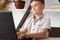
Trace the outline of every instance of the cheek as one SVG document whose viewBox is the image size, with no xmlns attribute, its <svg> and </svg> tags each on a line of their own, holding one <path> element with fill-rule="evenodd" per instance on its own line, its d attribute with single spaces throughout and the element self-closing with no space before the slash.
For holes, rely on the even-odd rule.
<svg viewBox="0 0 60 40">
<path fill-rule="evenodd" d="M 36 13 L 37 12 L 38 13 L 43 11 L 43 7 L 41 6 L 36 6 L 36 7 L 31 9 L 32 12 Z"/>
<path fill-rule="evenodd" d="M 36 7 L 36 11 L 39 12 L 41 11 L 41 7 Z"/>
<path fill-rule="evenodd" d="M 43 10 L 43 7 L 42 6 L 38 6 L 36 9 L 38 10 L 36 11 L 40 11 L 39 12 Z"/>
<path fill-rule="evenodd" d="M 34 13 L 35 13 L 38 12 L 36 13 L 40 12 L 40 8 L 36 7 L 34 10 L 33 8 L 30 10 Z"/>
</svg>

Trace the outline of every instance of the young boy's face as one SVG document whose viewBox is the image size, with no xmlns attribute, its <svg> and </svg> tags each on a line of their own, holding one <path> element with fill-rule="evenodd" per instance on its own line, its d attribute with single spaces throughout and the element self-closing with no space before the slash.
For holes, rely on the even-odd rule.
<svg viewBox="0 0 60 40">
<path fill-rule="evenodd" d="M 33 1 L 31 4 L 31 12 L 32 10 L 33 14 L 35 14 L 39 15 L 43 10 L 45 6 L 45 4 L 43 4 L 39 1 Z"/>
</svg>

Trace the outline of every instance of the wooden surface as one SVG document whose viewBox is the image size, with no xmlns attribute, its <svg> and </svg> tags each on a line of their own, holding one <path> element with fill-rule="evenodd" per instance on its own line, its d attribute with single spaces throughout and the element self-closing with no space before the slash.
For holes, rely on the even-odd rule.
<svg viewBox="0 0 60 40">
<path fill-rule="evenodd" d="M 60 37 L 48 37 L 50 38 L 38 39 L 32 39 L 35 40 L 60 40 Z M 19 40 L 20 40 L 20 39 L 19 38 Z"/>
<path fill-rule="evenodd" d="M 51 27 L 51 30 L 49 30 L 49 37 L 60 37 L 60 28 L 56 27 Z"/>
<path fill-rule="evenodd" d="M 60 40 L 60 36 L 59 38 L 55 37 L 51 37 L 51 38 L 39 39 L 40 40 Z"/>
</svg>

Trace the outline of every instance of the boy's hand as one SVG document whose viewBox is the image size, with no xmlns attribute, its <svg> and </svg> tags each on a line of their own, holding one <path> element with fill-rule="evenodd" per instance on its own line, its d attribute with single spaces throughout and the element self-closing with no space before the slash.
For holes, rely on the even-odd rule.
<svg viewBox="0 0 60 40">
<path fill-rule="evenodd" d="M 18 39 L 22 39 L 26 38 L 26 33 L 22 33 L 24 34 L 20 34 L 18 37 Z"/>
</svg>

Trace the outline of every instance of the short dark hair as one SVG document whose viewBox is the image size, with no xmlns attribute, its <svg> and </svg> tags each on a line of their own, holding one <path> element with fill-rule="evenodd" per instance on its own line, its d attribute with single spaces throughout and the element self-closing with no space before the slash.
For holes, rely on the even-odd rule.
<svg viewBox="0 0 60 40">
<path fill-rule="evenodd" d="M 44 0 L 31 0 L 31 4 L 33 1 L 39 1 L 43 4 L 45 4 Z"/>
</svg>

